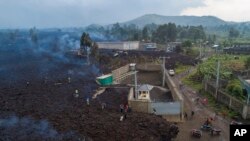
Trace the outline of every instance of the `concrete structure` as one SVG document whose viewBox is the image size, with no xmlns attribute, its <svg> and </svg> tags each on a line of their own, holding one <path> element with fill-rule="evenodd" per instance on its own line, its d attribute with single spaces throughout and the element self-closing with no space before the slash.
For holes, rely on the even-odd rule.
<svg viewBox="0 0 250 141">
<path fill-rule="evenodd" d="M 113 78 L 112 74 L 106 74 L 108 75 L 103 75 L 99 77 L 96 78 L 97 81 L 99 85 L 105 86 L 108 85 L 112 85 L 113 83 Z"/>
<path fill-rule="evenodd" d="M 144 84 L 140 86 L 139 87 L 137 91 L 138 91 L 138 99 L 141 100 L 150 100 L 150 92 L 153 88 L 153 86 L 148 84 Z"/>
<path fill-rule="evenodd" d="M 126 41 L 124 42 L 97 42 L 99 48 L 102 49 L 108 49 L 123 50 L 138 50 L 139 48 L 139 41 Z"/>
<path fill-rule="evenodd" d="M 173 121 L 178 122 L 183 120 L 183 100 L 182 96 L 179 91 L 177 86 L 175 84 L 172 79 L 168 74 L 169 73 L 165 72 L 165 78 L 166 76 L 165 82 L 168 86 L 171 91 L 172 96 L 174 100 L 170 101 L 171 102 L 156 101 L 141 99 L 135 99 L 134 93 L 134 89 L 132 87 L 131 89 L 128 97 L 128 101 L 129 105 L 132 109 L 133 110 L 137 112 L 150 113 L 154 113 L 157 115 L 161 115 L 163 118 L 168 120 L 169 121 Z M 161 65 L 157 64 L 155 64 L 154 67 L 155 70 L 157 68 L 158 71 L 161 71 L 162 69 Z M 150 88 L 145 88 L 145 89 L 150 90 Z M 156 111 L 155 113 L 153 109 L 157 110 Z M 145 69 L 143 66 L 142 68 L 145 70 Z M 144 88 L 143 89 L 140 90 L 144 90 Z"/>
<path fill-rule="evenodd" d="M 169 76 L 167 72 L 165 74 L 166 77 L 165 82 L 168 86 L 171 91 L 172 96 L 174 100 L 168 101 L 152 101 L 150 97 L 150 96 L 153 92 L 156 87 L 146 84 L 140 86 L 140 87 L 136 90 L 141 91 L 141 96 L 138 97 L 138 100 L 135 96 L 135 91 L 134 87 L 131 87 L 128 97 L 128 104 L 132 109 L 133 111 L 145 113 L 155 113 L 156 115 L 160 115 L 165 119 L 169 121 L 173 121 L 178 122 L 183 120 L 183 99 L 177 87 L 170 76 Z M 128 64 L 124 66 L 112 71 L 112 74 L 115 82 L 118 83 L 124 79 L 124 78 L 129 77 L 132 75 L 134 75 L 135 71 L 131 71 L 130 69 L 130 65 Z M 141 67 L 142 70 L 156 71 L 160 72 L 162 69 L 161 65 L 157 64 L 150 64 L 149 67 Z M 140 64 L 138 67 L 136 64 L 136 68 L 139 67 L 140 69 Z M 156 112 L 154 112 L 153 108 L 154 110 L 155 108 Z"/>
<path fill-rule="evenodd" d="M 155 43 L 143 43 L 142 45 L 144 50 L 151 51 L 149 50 L 155 51 L 153 50 L 157 50 L 157 44 Z"/>
<path fill-rule="evenodd" d="M 246 80 L 247 84 L 248 82 L 250 86 L 250 80 Z"/>
<path fill-rule="evenodd" d="M 250 45 L 248 44 L 244 44 L 246 45 L 235 45 L 231 47 L 227 47 L 223 49 L 224 54 L 225 53 L 234 54 L 249 54 L 250 52 Z"/>
<path fill-rule="evenodd" d="M 167 52 L 171 52 L 175 51 L 175 50 L 177 46 L 181 46 L 182 42 L 171 42 L 167 43 L 166 53 Z"/>
</svg>

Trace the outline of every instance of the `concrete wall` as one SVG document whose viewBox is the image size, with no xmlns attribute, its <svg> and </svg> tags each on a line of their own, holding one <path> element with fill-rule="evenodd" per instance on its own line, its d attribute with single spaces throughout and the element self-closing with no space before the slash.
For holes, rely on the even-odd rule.
<svg viewBox="0 0 250 141">
<path fill-rule="evenodd" d="M 114 70 L 111 72 L 114 80 L 116 81 L 118 79 L 124 74 L 128 73 L 129 71 L 129 64 L 126 65 L 121 67 L 115 70 Z"/>
<path fill-rule="evenodd" d="M 183 97 L 179 90 L 179 86 L 176 86 L 172 79 L 169 75 L 168 72 L 165 72 L 165 82 L 169 88 L 172 94 L 174 101 L 183 101 Z"/>
<path fill-rule="evenodd" d="M 215 86 L 211 83 L 207 82 L 204 83 L 205 91 L 206 91 L 210 93 L 217 101 L 223 104 L 224 104 L 230 108 L 240 113 L 244 119 L 249 119 L 250 117 L 250 105 L 247 105 L 246 103 L 239 100 L 224 92 L 220 90 L 218 90 L 217 95 L 216 97 L 216 90 Z"/>
<path fill-rule="evenodd" d="M 181 115 L 179 115 L 179 118 L 182 118 L 179 120 L 183 120 L 184 118 L 183 112 L 184 110 L 184 100 L 182 95 L 179 90 L 178 86 L 176 86 L 172 79 L 169 75 L 168 72 L 165 72 L 165 82 L 169 88 L 172 94 L 174 101 L 179 101 L 181 104 L 180 109 L 181 107 L 180 112 L 181 110 Z"/>
<path fill-rule="evenodd" d="M 97 42 L 99 48 L 102 49 L 109 49 L 124 50 L 138 50 L 139 48 L 139 41 L 128 41 L 126 42 Z"/>
<path fill-rule="evenodd" d="M 180 106 L 181 104 L 180 108 L 181 114 L 174 114 L 162 115 L 165 119 L 173 121 L 181 121 L 183 118 L 183 100 L 182 96 L 179 91 L 177 87 L 171 78 L 168 74 L 169 73 L 165 73 L 166 79 L 166 83 L 170 89 L 173 96 L 174 100 L 181 103 Z M 152 105 L 151 101 L 143 100 L 135 100 L 134 95 L 134 88 L 131 88 L 129 92 L 128 99 L 128 103 L 130 107 L 131 107 L 133 111 L 147 113 L 152 113 Z M 120 78 L 120 77 L 129 73 L 129 65 L 126 65 L 122 67 L 113 71 L 112 72 L 113 77 L 115 80 Z M 160 71 L 161 69 L 161 65 L 155 64 L 149 64 L 147 67 L 152 68 L 153 68 L 153 70 L 154 72 L 155 70 Z M 138 66 L 140 70 L 146 70 L 145 67 L 146 66 L 139 67 L 141 66 Z M 153 71 L 152 70 L 150 69 L 149 70 Z"/>
<path fill-rule="evenodd" d="M 133 111 L 145 113 L 151 113 L 151 109 L 150 105 L 151 107 L 150 101 L 144 100 L 135 100 L 134 97 L 134 88 L 130 88 L 129 94 L 128 97 L 128 104 L 132 109 Z"/>
<path fill-rule="evenodd" d="M 145 63 L 147 64 L 140 64 L 136 65 L 136 69 L 140 71 L 161 71 L 162 69 L 161 65 L 157 64 L 149 63 Z"/>
<path fill-rule="evenodd" d="M 132 111 L 146 113 L 153 113 L 152 107 L 152 103 L 151 101 L 141 100 L 135 100 L 134 97 L 134 88 L 131 88 L 129 92 L 128 99 L 128 105 L 131 107 Z M 161 115 L 163 118 L 169 121 L 179 122 L 183 119 L 182 118 L 180 114 L 164 114 L 166 115 Z M 171 103 L 170 101 L 169 105 Z M 168 109 L 171 110 L 173 109 Z M 168 108 L 167 106 L 166 108 Z"/>
</svg>

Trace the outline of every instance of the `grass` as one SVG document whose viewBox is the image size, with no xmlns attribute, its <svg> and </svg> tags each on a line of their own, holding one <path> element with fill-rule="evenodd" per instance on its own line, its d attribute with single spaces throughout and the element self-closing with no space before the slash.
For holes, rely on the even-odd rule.
<svg viewBox="0 0 250 141">
<path fill-rule="evenodd" d="M 191 74 L 187 76 L 182 79 L 182 82 L 186 85 L 197 91 L 200 91 L 202 96 L 206 98 L 207 98 L 208 102 L 208 107 L 210 108 L 217 113 L 219 113 L 223 115 L 227 116 L 231 118 L 238 116 L 239 116 L 239 113 L 235 111 L 220 103 L 216 102 L 216 99 L 210 94 L 209 93 L 202 90 L 203 89 L 202 84 L 201 82 L 194 81 L 192 80 L 192 76 L 195 74 L 197 70 L 194 70 Z"/>
<path fill-rule="evenodd" d="M 180 74 L 188 70 L 190 66 L 186 65 L 183 65 L 178 63 L 179 64 L 176 64 L 175 72 L 176 74 Z"/>
<path fill-rule="evenodd" d="M 182 78 L 182 82 L 186 85 L 197 91 L 200 91 L 202 88 L 202 83 L 197 81 L 193 81 L 192 78 L 192 77 L 196 72 L 197 71 L 196 68 L 193 72 L 186 76 L 187 77 Z"/>
<path fill-rule="evenodd" d="M 226 116 L 231 117 L 229 118 L 238 117 L 240 114 L 239 113 L 227 107 L 226 105 L 216 102 L 216 99 L 210 94 L 208 92 L 202 91 L 201 94 L 202 96 L 207 98 L 208 102 L 208 107 L 210 108 L 217 113 L 219 113 Z"/>
</svg>

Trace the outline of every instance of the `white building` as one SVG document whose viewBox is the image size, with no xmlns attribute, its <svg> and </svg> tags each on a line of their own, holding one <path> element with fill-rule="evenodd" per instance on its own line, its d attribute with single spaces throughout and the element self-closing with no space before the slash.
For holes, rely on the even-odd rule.
<svg viewBox="0 0 250 141">
<path fill-rule="evenodd" d="M 153 88 L 153 86 L 148 84 L 144 84 L 140 86 L 139 85 L 138 92 L 138 99 L 141 100 L 150 100 L 150 92 Z"/>
<path fill-rule="evenodd" d="M 138 50 L 139 48 L 139 41 L 126 41 L 124 42 L 97 42 L 99 48 L 102 49 L 110 49 L 125 50 Z"/>
</svg>

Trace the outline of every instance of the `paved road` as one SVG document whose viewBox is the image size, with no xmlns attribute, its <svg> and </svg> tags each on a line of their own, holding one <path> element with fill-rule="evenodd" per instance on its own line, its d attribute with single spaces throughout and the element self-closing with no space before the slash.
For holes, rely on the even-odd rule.
<svg viewBox="0 0 250 141">
<path fill-rule="evenodd" d="M 220 116 L 216 116 L 215 120 L 212 122 L 213 126 L 222 130 L 222 131 L 221 135 L 217 136 L 211 136 L 209 132 L 203 131 L 202 136 L 200 139 L 192 137 L 190 133 L 191 129 L 199 129 L 204 122 L 206 121 L 207 117 L 214 117 L 214 112 L 212 111 L 206 106 L 198 102 L 198 103 L 194 102 L 195 99 L 199 96 L 196 91 L 195 91 L 191 88 L 185 85 L 184 84 L 180 90 L 182 92 L 184 100 L 184 110 L 188 115 L 188 119 L 185 120 L 185 122 L 179 124 L 180 130 L 180 132 L 178 136 L 175 140 L 176 141 L 190 141 L 194 140 L 207 141 L 229 141 L 229 121 L 225 119 Z M 184 73 L 177 75 L 173 77 L 174 82 L 178 85 L 182 83 L 179 81 L 189 73 L 185 72 Z M 194 116 L 191 120 L 191 113 L 192 109 L 195 112 Z M 192 67 L 189 72 L 193 72 L 193 68 Z"/>
</svg>

